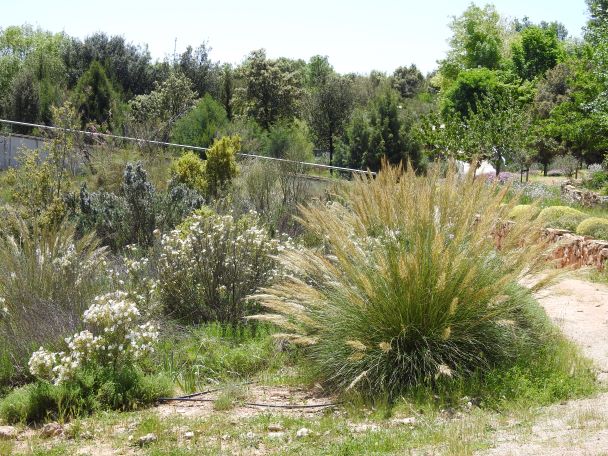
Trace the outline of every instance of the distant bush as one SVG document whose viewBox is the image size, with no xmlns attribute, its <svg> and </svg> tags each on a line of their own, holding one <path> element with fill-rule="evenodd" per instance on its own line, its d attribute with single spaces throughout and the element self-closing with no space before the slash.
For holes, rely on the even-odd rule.
<svg viewBox="0 0 608 456">
<path fill-rule="evenodd" d="M 158 228 L 164 231 L 173 228 L 193 211 L 201 207 L 204 202 L 203 196 L 197 191 L 190 188 L 183 184 L 174 184 L 165 192 L 157 192 L 154 187 L 148 180 L 147 174 L 140 163 L 135 165 L 129 164 L 125 168 L 121 195 L 103 191 L 89 192 L 84 184 L 81 189 L 78 202 L 79 210 L 75 215 L 79 234 L 83 235 L 93 230 L 105 245 L 109 246 L 113 251 L 117 251 L 129 244 L 136 243 L 146 246 L 152 245 L 153 231 Z"/>
<path fill-rule="evenodd" d="M 566 206 L 553 206 L 543 209 L 538 216 L 538 220 L 542 223 L 544 227 L 569 230 L 573 232 L 576 231 L 577 226 L 585 219 L 589 217 L 586 214 L 576 209 Z"/>
<path fill-rule="evenodd" d="M 57 228 L 30 229 L 22 220 L 15 225 L 19 235 L 0 235 L 0 308 L 4 309 L 0 318 L 0 343 L 11 358 L 16 375 L 25 376 L 25 364 L 32 349 L 42 345 L 55 345 L 81 325 L 83 311 L 96 294 L 103 290 L 106 284 L 105 263 L 105 250 L 99 248 L 96 240 L 90 234 L 76 241 L 74 228 L 65 223 Z"/>
<path fill-rule="evenodd" d="M 583 182 L 584 186 L 588 188 L 593 190 L 597 190 L 601 189 L 608 184 L 608 171 L 603 170 L 598 164 L 598 168 L 592 170 L 590 166 L 589 176 Z"/>
<path fill-rule="evenodd" d="M 576 229 L 576 233 L 580 235 L 589 236 L 596 239 L 608 240 L 608 219 L 604 218 L 595 217 L 591 217 L 582 221 Z"/>
<path fill-rule="evenodd" d="M 211 147 L 207 152 L 205 171 L 207 187 L 207 193 L 211 196 L 217 196 L 222 189 L 224 189 L 237 174 L 236 155 L 240 150 L 240 139 L 237 135 L 232 137 L 224 137 L 215 141 Z"/>
<path fill-rule="evenodd" d="M 555 168 L 548 171 L 547 176 L 554 177 L 564 176 L 565 175 L 565 171 L 564 170 L 559 168 Z"/>
<path fill-rule="evenodd" d="M 198 155 L 191 151 L 189 151 L 182 155 L 171 163 L 171 177 L 172 183 L 183 184 L 190 188 L 204 193 L 207 188 L 205 170 L 205 163 Z"/>
<path fill-rule="evenodd" d="M 521 205 L 517 205 L 513 207 L 510 211 L 508 215 L 509 218 L 515 220 L 522 220 L 520 219 L 529 220 L 534 219 L 538 215 L 541 210 L 538 206 L 532 205 L 523 204 Z"/>
<path fill-rule="evenodd" d="M 227 116 L 223 107 L 207 93 L 197 104 L 193 109 L 176 121 L 171 133 L 171 141 L 188 146 L 210 147 L 219 132 L 228 122 Z"/>
<path fill-rule="evenodd" d="M 570 178 L 574 175 L 578 166 L 578 162 L 576 158 L 570 154 L 567 154 L 556 157 L 551 165 L 551 169 L 548 174 L 551 175 L 564 175 Z M 559 169 L 561 174 L 550 174 L 558 171 Z"/>
<path fill-rule="evenodd" d="M 271 239 L 253 216 L 246 216 L 237 220 L 230 215 L 222 216 L 207 211 L 196 214 L 189 218 L 176 230 L 162 238 L 162 249 L 158 265 L 159 271 L 158 288 L 163 309 L 167 315 L 182 321 L 192 323 L 215 321 L 237 325 L 242 322 L 242 318 L 258 308 L 245 298 L 260 287 L 267 285 L 276 273 L 276 262 L 270 255 L 277 253 L 279 242 Z"/>
<path fill-rule="evenodd" d="M 396 397 L 412 386 L 438 384 L 448 379 L 487 372 L 494 366 L 504 366 L 516 361 L 522 353 L 530 353 L 543 341 L 544 321 L 539 316 L 538 306 L 516 282 L 522 274 L 543 268 L 541 232 L 534 224 L 515 224 L 507 235 L 500 251 L 496 250 L 490 234 L 512 208 L 505 201 L 507 189 L 500 191 L 480 179 L 461 178 L 453 168 L 443 178 L 438 166 L 425 176 L 416 176 L 413 170 L 403 173 L 399 168 L 385 168 L 374 178 L 359 177 L 339 195 L 339 201 L 329 205 L 312 205 L 301 210 L 307 229 L 324 242 L 324 249 L 287 249 L 278 257 L 285 269 L 284 280 L 265 289 L 256 299 L 272 313 L 253 317 L 277 324 L 284 332 L 278 336 L 303 346 L 319 377 L 331 389 L 342 392 L 355 389 L 374 397 L 385 396 Z"/>
</svg>

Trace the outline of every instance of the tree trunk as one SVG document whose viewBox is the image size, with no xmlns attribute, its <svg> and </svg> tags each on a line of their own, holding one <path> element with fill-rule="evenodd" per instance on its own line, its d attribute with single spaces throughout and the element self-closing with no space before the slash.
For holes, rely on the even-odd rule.
<svg viewBox="0 0 608 456">
<path fill-rule="evenodd" d="M 547 177 L 548 173 L 548 163 L 543 163 L 543 176 L 546 177 Z"/>
</svg>

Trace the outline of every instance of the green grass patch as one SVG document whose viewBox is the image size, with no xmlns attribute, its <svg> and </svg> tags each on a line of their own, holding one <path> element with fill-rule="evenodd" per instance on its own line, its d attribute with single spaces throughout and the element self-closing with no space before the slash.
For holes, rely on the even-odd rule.
<svg viewBox="0 0 608 456">
<path fill-rule="evenodd" d="M 292 376 L 297 375 L 289 366 L 294 366 L 294 349 L 281 350 L 277 342 L 271 335 L 276 331 L 267 325 L 251 325 L 238 328 L 216 324 L 206 324 L 193 328 L 174 328 L 164 335 L 158 347 L 156 362 L 161 366 L 161 370 L 172 378 L 181 391 L 188 393 L 200 390 L 211 384 L 242 382 L 261 376 L 268 379 L 276 375 L 287 377 L 286 368 Z"/>
</svg>

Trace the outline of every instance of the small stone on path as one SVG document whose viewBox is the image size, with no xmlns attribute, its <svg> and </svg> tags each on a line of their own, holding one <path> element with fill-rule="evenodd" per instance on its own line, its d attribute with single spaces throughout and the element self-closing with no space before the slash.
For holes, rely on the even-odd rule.
<svg viewBox="0 0 608 456">
<path fill-rule="evenodd" d="M 302 428 L 298 430 L 296 434 L 296 437 L 301 438 L 308 436 L 310 432 L 310 430 L 306 428 Z"/>
<path fill-rule="evenodd" d="M 0 426 L 0 440 L 8 440 L 16 438 L 18 434 L 18 432 L 16 428 L 12 426 Z"/>
<path fill-rule="evenodd" d="M 149 433 L 139 438 L 139 442 L 138 440 L 140 446 L 144 446 L 156 441 L 157 440 L 157 436 L 153 433 Z"/>
</svg>

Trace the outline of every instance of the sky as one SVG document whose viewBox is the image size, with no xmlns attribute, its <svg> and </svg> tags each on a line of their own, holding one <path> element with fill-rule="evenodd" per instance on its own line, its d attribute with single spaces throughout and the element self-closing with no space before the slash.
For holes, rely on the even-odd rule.
<svg viewBox="0 0 608 456">
<path fill-rule="evenodd" d="M 277 0 L 197 0 L 146 0 L 104 0 L 97 2 L 54 0 L 2 0 L 0 27 L 27 23 L 54 32 L 65 32 L 80 39 L 98 31 L 121 35 L 134 44 L 148 44 L 153 59 L 162 59 L 184 50 L 190 43 L 194 48 L 205 41 L 212 48 L 211 59 L 239 64 L 251 50 L 265 48 L 270 58 L 282 56 L 307 60 L 314 55 L 325 55 L 338 72 L 368 73 L 373 69 L 390 73 L 399 66 L 415 63 L 423 72 L 432 71 L 447 51 L 450 32 L 448 25 L 452 16 L 459 16 L 471 2 L 467 0 L 395 0 L 349 1 L 311 0 L 303 1 Z M 557 20 L 564 23 L 572 36 L 579 36 L 587 18 L 585 0 L 495 0 L 493 4 L 504 17 L 511 18 L 528 16 L 533 22 Z"/>
</svg>

